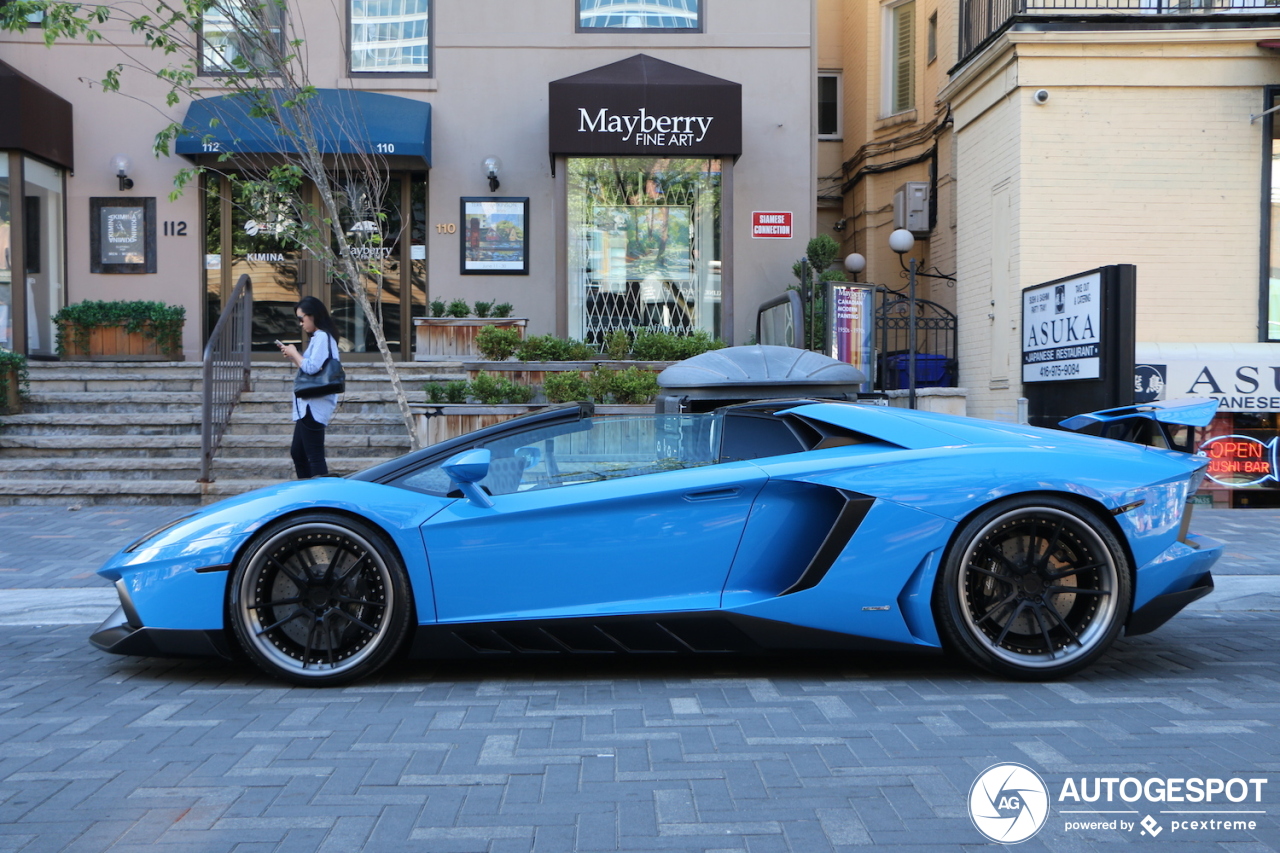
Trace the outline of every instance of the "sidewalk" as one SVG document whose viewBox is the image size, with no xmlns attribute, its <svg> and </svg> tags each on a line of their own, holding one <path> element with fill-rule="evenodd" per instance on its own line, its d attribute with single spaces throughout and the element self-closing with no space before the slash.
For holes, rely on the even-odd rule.
<svg viewBox="0 0 1280 853">
<path fill-rule="evenodd" d="M 190 507 L 156 506 L 95 506 L 77 510 L 61 507 L 35 506 L 0 508 L 0 621 L 0 625 L 49 625 L 100 622 L 117 604 L 115 590 L 94 572 L 112 554 L 146 532 L 192 511 Z M 1214 568 L 1216 592 L 1190 606 L 1193 611 L 1280 611 L 1280 509 L 1233 510 L 1196 508 L 1192 530 L 1227 542 L 1225 554 Z"/>
</svg>

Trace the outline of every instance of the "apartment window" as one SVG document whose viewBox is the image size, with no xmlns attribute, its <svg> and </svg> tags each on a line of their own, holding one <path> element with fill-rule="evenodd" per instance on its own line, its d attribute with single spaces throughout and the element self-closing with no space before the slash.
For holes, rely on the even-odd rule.
<svg viewBox="0 0 1280 853">
<path fill-rule="evenodd" d="M 626 29 L 633 30 L 703 32 L 703 0 L 576 0 L 578 13 L 577 28 L 579 32 L 601 30 Z"/>
<path fill-rule="evenodd" d="M 28 26 L 38 27 L 42 25 L 44 20 L 45 15 L 45 11 L 37 11 L 26 14 L 26 19 Z M 10 0 L 0 0 L 0 9 L 10 4 Z"/>
<path fill-rule="evenodd" d="M 927 62 L 932 64 L 937 58 L 937 13 L 936 11 L 928 18 L 927 31 Z"/>
<path fill-rule="evenodd" d="M 819 139 L 841 139 L 841 74 L 833 72 L 823 72 L 818 75 L 817 119 Z"/>
<path fill-rule="evenodd" d="M 285 8 L 284 0 L 219 0 L 204 12 L 200 36 L 200 70 L 202 74 L 268 73 L 286 54 L 284 23 Z"/>
<path fill-rule="evenodd" d="M 884 111 L 888 116 L 912 110 L 915 105 L 914 78 L 915 36 L 914 16 L 916 3 L 909 1 L 885 8 L 884 67 Z"/>
<path fill-rule="evenodd" d="M 431 0 L 350 0 L 350 71 L 354 74 L 374 73 L 379 74 L 431 74 Z"/>
</svg>

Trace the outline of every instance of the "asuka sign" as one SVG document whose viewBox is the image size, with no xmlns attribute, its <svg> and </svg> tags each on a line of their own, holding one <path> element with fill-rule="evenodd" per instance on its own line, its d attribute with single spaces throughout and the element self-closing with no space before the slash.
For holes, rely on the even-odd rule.
<svg viewBox="0 0 1280 853">
<path fill-rule="evenodd" d="M 1101 374 L 1101 339 L 1102 275 L 1096 272 L 1071 279 L 1034 286 L 1023 291 L 1023 382 L 1040 382 L 1099 378 Z"/>
</svg>

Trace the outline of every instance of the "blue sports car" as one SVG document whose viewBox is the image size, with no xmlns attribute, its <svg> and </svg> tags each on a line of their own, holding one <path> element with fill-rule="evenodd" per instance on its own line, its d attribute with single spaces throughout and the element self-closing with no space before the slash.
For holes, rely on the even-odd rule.
<svg viewBox="0 0 1280 853">
<path fill-rule="evenodd" d="M 1223 545 L 1187 532 L 1189 506 L 1208 461 L 1182 451 L 1189 425 L 1206 425 L 1217 403 L 1152 404 L 1073 418 L 1068 426 L 1096 425 L 1129 441 L 868 405 L 808 399 L 735 404 L 707 414 L 596 416 L 589 403 L 554 407 L 394 459 L 352 476 L 282 483 L 212 505 L 152 532 L 122 550 L 98 572 L 117 586 L 121 607 L 91 637 L 96 647 L 119 654 L 246 656 L 264 671 L 297 684 L 333 685 L 369 676 L 399 653 L 420 657 L 721 653 L 810 649 L 945 649 L 1003 676 L 1040 680 L 1073 673 L 1100 657 L 1119 635 L 1149 632 L 1212 588 L 1211 568 Z"/>
</svg>

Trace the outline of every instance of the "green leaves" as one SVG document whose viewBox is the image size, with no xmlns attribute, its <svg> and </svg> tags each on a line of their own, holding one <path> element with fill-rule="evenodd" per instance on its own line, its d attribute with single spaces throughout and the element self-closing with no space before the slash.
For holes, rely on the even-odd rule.
<svg viewBox="0 0 1280 853">
<path fill-rule="evenodd" d="M 180 349 L 182 332 L 185 319 L 185 308 L 152 301 L 86 301 L 62 308 L 52 319 L 58 327 L 57 351 L 61 355 L 66 353 L 64 334 L 73 334 L 77 345 L 81 350 L 88 350 L 89 329 L 96 326 L 123 326 L 129 333 L 140 333 L 145 337 L 155 340 L 159 348 L 166 352 Z"/>
</svg>

